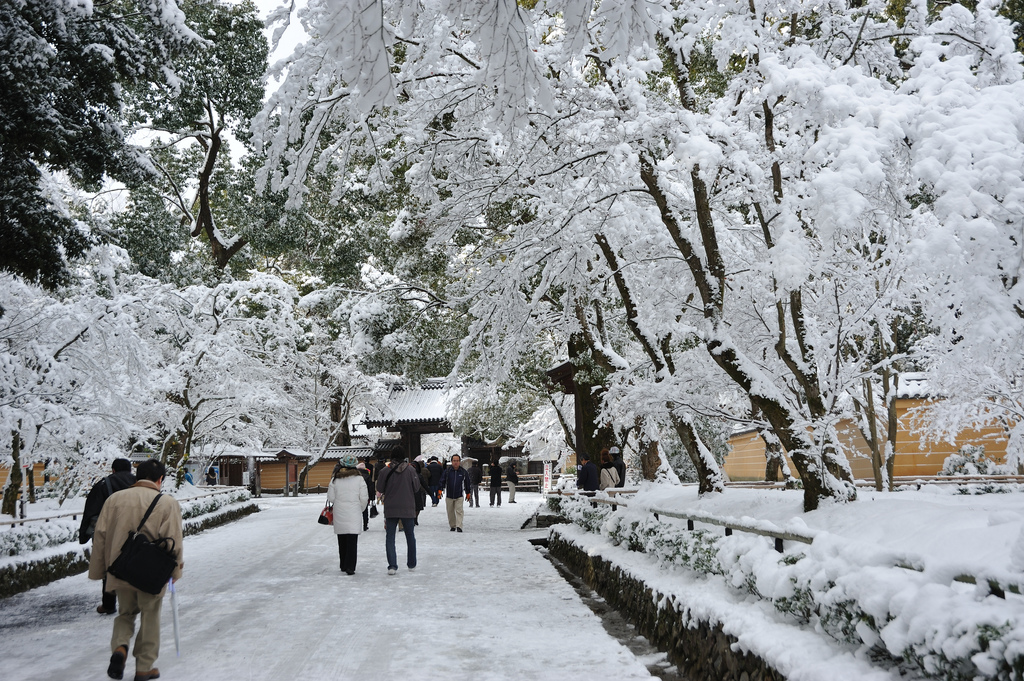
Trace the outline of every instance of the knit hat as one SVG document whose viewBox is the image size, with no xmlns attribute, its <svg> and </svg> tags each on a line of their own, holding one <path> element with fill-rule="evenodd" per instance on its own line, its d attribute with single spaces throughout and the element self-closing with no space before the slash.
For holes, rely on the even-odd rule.
<svg viewBox="0 0 1024 681">
<path fill-rule="evenodd" d="M 610 453 L 614 455 L 620 453 L 620 449 L 616 446 L 612 446 L 609 450 Z"/>
<path fill-rule="evenodd" d="M 366 467 L 364 463 L 360 462 L 356 465 L 356 467 L 357 469 L 362 470 L 366 470 Z"/>
<path fill-rule="evenodd" d="M 339 462 L 342 467 L 347 468 L 355 468 L 358 463 L 357 457 L 353 454 L 349 453 L 342 456 Z"/>
</svg>

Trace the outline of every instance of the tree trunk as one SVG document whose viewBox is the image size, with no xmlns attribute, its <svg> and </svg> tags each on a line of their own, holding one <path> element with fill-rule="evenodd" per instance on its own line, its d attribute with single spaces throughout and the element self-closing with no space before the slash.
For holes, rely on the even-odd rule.
<svg viewBox="0 0 1024 681">
<path fill-rule="evenodd" d="M 661 460 L 658 449 L 658 442 L 648 440 L 641 436 L 638 440 L 639 457 L 641 470 L 641 474 L 644 480 L 655 481 L 661 466 Z"/>
<path fill-rule="evenodd" d="M 697 472 L 699 488 L 699 494 L 724 491 L 724 479 L 711 453 L 701 440 L 691 421 L 672 412 L 671 418 L 674 427 Z"/>
<path fill-rule="evenodd" d="M 11 431 L 12 439 L 12 454 L 13 462 L 3 496 L 1 513 L 17 518 L 17 501 L 23 480 L 21 469 L 21 440 L 19 430 Z"/>
<path fill-rule="evenodd" d="M 333 441 L 333 445 L 347 447 L 352 445 L 351 436 L 348 420 L 348 410 L 345 406 L 341 396 L 336 394 L 330 399 L 330 418 L 332 422 L 336 424 L 340 423 L 344 425 L 338 429 Z"/>
<path fill-rule="evenodd" d="M 602 372 L 591 355 L 590 349 L 582 338 L 575 334 L 569 339 L 569 357 L 575 368 L 574 374 L 576 413 L 579 420 L 579 431 L 577 435 L 576 450 L 577 454 L 585 452 L 589 455 L 592 461 L 599 465 L 601 449 L 615 442 L 614 432 L 612 428 L 598 422 L 604 389 L 602 383 L 594 379 Z"/>
</svg>

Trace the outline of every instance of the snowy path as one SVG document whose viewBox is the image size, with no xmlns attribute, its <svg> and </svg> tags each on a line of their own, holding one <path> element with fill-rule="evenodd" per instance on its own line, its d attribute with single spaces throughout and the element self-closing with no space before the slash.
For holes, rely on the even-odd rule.
<svg viewBox="0 0 1024 681">
<path fill-rule="evenodd" d="M 600 621 L 528 540 L 547 532 L 518 530 L 540 501 L 537 494 L 521 494 L 516 505 L 466 510 L 465 534 L 449 533 L 443 506 L 424 510 L 417 533 L 419 567 L 411 572 L 405 569 L 404 536 L 398 536 L 399 574 L 387 577 L 382 517 L 371 521 L 371 531 L 360 536 L 357 574 L 349 578 L 338 570 L 335 534 L 314 521 L 324 497 L 261 500 L 261 513 L 185 540 L 186 569 L 179 586 L 182 656 L 175 658 L 169 598 L 164 603 L 160 676 L 171 681 L 246 679 L 253 681 L 361 679 L 617 679 L 650 678 L 644 664 L 604 631 Z M 95 614 L 100 585 L 80 574 L 0 602 L 0 676 L 14 681 L 105 679 L 112 619 Z M 130 679 L 133 665 L 130 657 L 125 677 Z"/>
</svg>

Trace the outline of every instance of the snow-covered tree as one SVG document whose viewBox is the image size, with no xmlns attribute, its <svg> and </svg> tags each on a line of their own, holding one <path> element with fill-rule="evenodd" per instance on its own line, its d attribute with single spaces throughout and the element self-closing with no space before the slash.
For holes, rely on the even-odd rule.
<svg viewBox="0 0 1024 681">
<path fill-rule="evenodd" d="M 1021 77 L 1010 28 L 991 2 L 936 11 L 872 1 L 809 6 L 798 2 L 709 4 L 667 0 L 594 3 L 589 0 L 428 4 L 381 0 L 341 4 L 312 0 L 300 16 L 312 38 L 295 51 L 282 86 L 265 105 L 257 135 L 270 160 L 263 175 L 277 188 L 290 187 L 297 198 L 308 169 L 358 156 L 375 158 L 369 188 L 384 187 L 398 168 L 419 202 L 414 213 L 461 269 L 473 323 L 462 351 L 491 373 L 513 365 L 536 334 L 583 341 L 614 382 L 628 376 L 637 396 L 673 386 L 660 400 L 693 460 L 700 465 L 707 449 L 691 426 L 710 396 L 680 385 L 687 380 L 718 386 L 724 376 L 742 391 L 792 459 L 803 481 L 808 511 L 825 498 L 852 498 L 854 491 L 836 426 L 854 412 L 850 398 L 878 368 L 871 360 L 873 338 L 913 304 L 924 275 L 954 271 L 923 264 L 908 247 L 924 237 L 937 244 L 957 229 L 970 236 L 996 293 L 1015 302 L 1017 254 L 971 228 L 1019 232 Z M 515 207 L 512 220 L 488 220 L 495 206 Z M 334 145 L 317 145 L 319 130 L 341 131 Z M 614 298 L 612 320 L 593 303 Z M 953 185 L 964 164 L 972 166 L 971 180 Z M 953 298 L 971 290 L 948 279 Z"/>
<path fill-rule="evenodd" d="M 52 287 L 71 282 L 68 260 L 84 254 L 94 239 L 85 224 L 68 211 L 51 185 L 53 175 L 59 173 L 62 181 L 89 190 L 97 190 L 106 178 L 139 182 L 152 169 L 126 141 L 122 121 L 122 92 L 128 87 L 166 88 L 173 79 L 170 69 L 172 54 L 195 40 L 174 0 L 90 2 L 67 2 L 63 0 L 22 0 L 0 4 L 0 54 L 4 54 L 0 71 L 0 165 L 5 169 L 0 179 L 0 234 L 6 247 L 0 255 L 0 269 Z"/>
</svg>

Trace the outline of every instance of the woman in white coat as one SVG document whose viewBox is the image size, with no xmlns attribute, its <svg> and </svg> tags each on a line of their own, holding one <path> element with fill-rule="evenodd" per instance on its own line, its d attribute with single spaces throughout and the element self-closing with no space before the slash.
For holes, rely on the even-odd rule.
<svg viewBox="0 0 1024 681">
<path fill-rule="evenodd" d="M 356 569 L 358 536 L 362 529 L 362 513 L 368 502 L 367 486 L 357 468 L 357 458 L 352 454 L 345 454 L 336 467 L 327 492 L 327 501 L 332 503 L 334 516 L 333 527 L 337 535 L 341 570 L 349 575 L 353 575 Z"/>
</svg>

